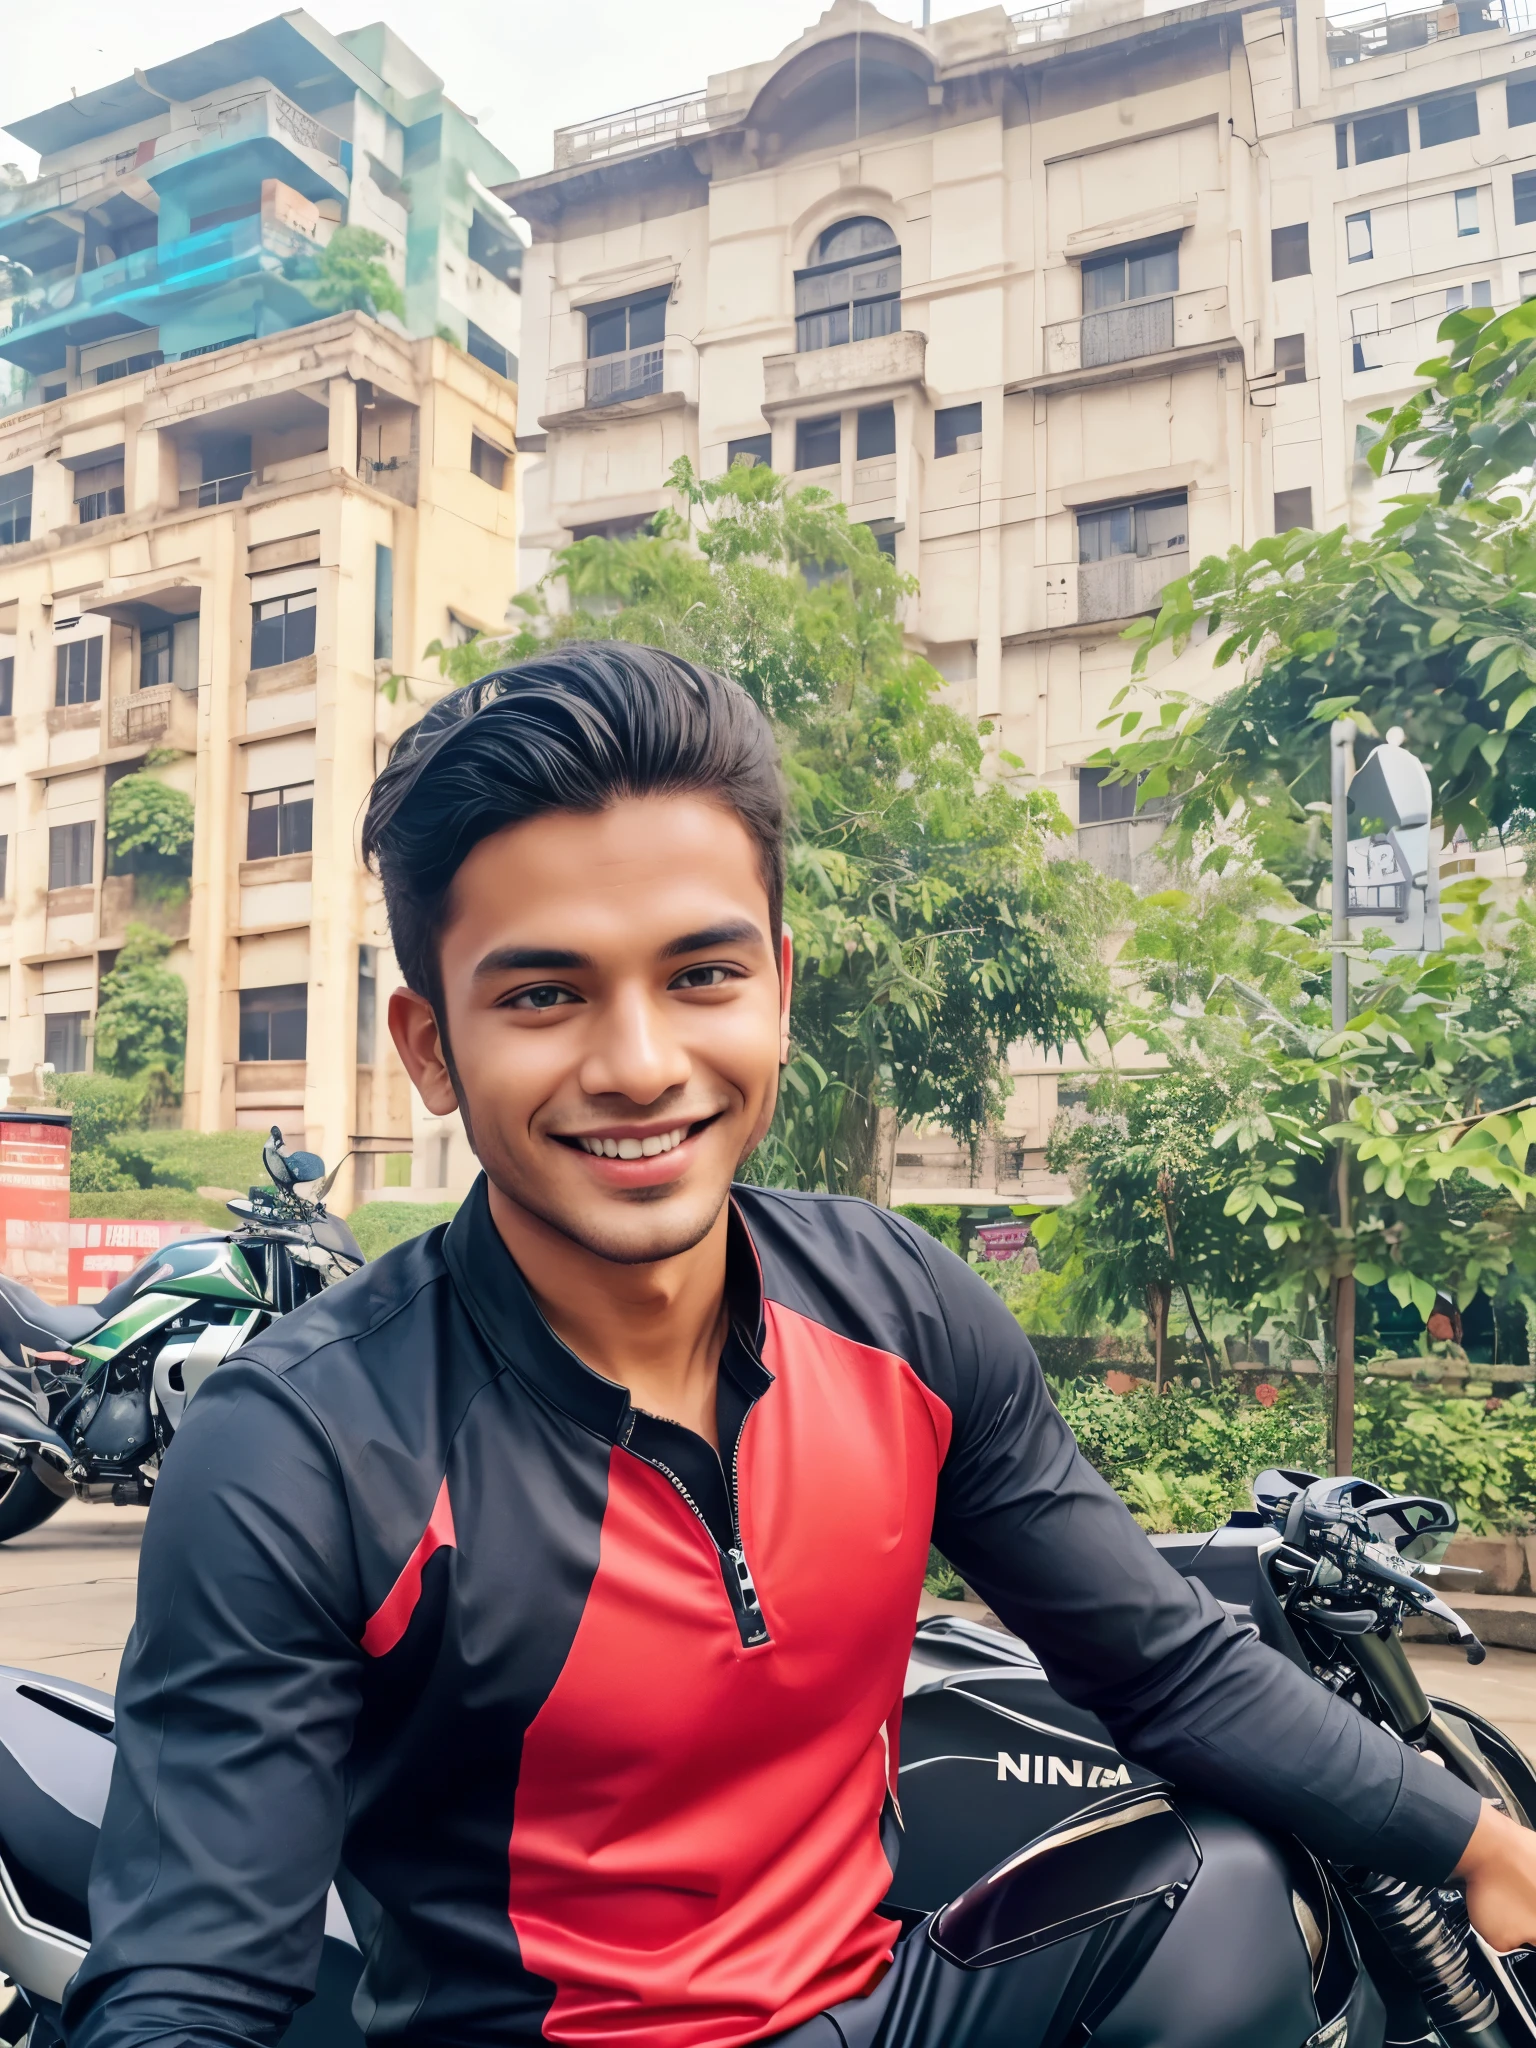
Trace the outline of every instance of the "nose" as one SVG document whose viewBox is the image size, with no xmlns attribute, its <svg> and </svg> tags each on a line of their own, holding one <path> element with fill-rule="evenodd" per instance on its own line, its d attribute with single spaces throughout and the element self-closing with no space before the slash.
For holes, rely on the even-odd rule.
<svg viewBox="0 0 1536 2048">
<path fill-rule="evenodd" d="M 691 1059 L 670 1028 L 666 1016 L 643 986 L 617 989 L 609 1000 L 593 1009 L 589 1039 L 581 1062 L 580 1083 L 587 1096 L 620 1095 L 637 1105 L 648 1105 L 689 1080 Z"/>
</svg>

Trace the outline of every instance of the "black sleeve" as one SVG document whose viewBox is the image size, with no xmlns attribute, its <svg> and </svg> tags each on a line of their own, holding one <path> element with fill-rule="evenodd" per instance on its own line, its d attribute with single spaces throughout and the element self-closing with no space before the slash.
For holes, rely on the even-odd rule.
<svg viewBox="0 0 1536 2048">
<path fill-rule="evenodd" d="M 966 1579 L 1031 1647 L 1066 1700 L 1097 1713 L 1126 1755 L 1277 1831 L 1293 1832 L 1328 1857 L 1430 1884 L 1444 1879 L 1460 1859 L 1482 1808 L 1474 1791 L 1375 1725 L 1234 1621 L 1204 1587 L 1179 1575 L 1161 1558 L 1115 1494 L 1084 1459 L 1050 1395 L 1032 1350 L 994 1290 L 948 1253 L 924 1248 L 950 1335 L 954 1437 L 941 1477 L 934 1541 Z"/>
<path fill-rule="evenodd" d="M 152 2041 L 196 2048 L 276 2041 L 298 2003 L 312 1995 L 321 1951 L 326 1894 L 338 1864 L 344 1816 L 344 1770 L 359 1698 L 361 1604 L 346 1501 L 328 1440 L 306 1405 L 280 1378 L 258 1364 L 232 1362 L 210 1378 L 188 1410 L 155 1490 L 142 1548 L 136 1618 L 118 1682 L 117 1756 L 89 1894 L 94 1943 L 66 1998 L 65 2025 L 71 2048 L 137 2048 Z"/>
</svg>

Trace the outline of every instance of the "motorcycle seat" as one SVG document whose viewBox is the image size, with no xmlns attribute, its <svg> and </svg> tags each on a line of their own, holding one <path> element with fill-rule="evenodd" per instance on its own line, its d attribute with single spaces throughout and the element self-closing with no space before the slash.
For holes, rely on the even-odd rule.
<svg viewBox="0 0 1536 2048">
<path fill-rule="evenodd" d="M 46 1303 L 21 1283 L 0 1275 L 0 1346 L 18 1365 L 22 1363 L 22 1345 L 38 1351 L 64 1349 L 88 1334 L 102 1319 L 94 1306 Z"/>
</svg>

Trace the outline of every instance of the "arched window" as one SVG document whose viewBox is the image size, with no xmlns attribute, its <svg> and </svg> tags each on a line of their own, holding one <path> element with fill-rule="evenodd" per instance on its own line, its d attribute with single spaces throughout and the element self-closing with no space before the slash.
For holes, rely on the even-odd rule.
<svg viewBox="0 0 1536 2048">
<path fill-rule="evenodd" d="M 901 253 L 890 226 L 874 217 L 857 217 L 836 223 L 817 238 L 812 266 L 795 274 L 797 349 L 803 353 L 900 330 Z"/>
</svg>

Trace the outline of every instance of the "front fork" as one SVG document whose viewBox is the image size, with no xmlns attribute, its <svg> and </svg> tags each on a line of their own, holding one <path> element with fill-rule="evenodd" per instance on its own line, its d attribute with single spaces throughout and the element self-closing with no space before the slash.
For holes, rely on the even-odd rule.
<svg viewBox="0 0 1536 2048">
<path fill-rule="evenodd" d="M 1360 1869 L 1346 1869 L 1339 1874 L 1407 1976 L 1448 2048 L 1509 2048 L 1508 2037 L 1500 2023 L 1500 2000 L 1490 1978 L 1490 1963 L 1513 2003 L 1527 2005 L 1506 1971 L 1474 1935 L 1463 1910 L 1436 1890 Z M 1477 1792 L 1527 1827 L 1531 1823 L 1501 1775 L 1431 1706 L 1407 1658 L 1397 1632 L 1349 1637 L 1348 1648 L 1395 1730 L 1406 1743 L 1434 1754 Z"/>
</svg>

